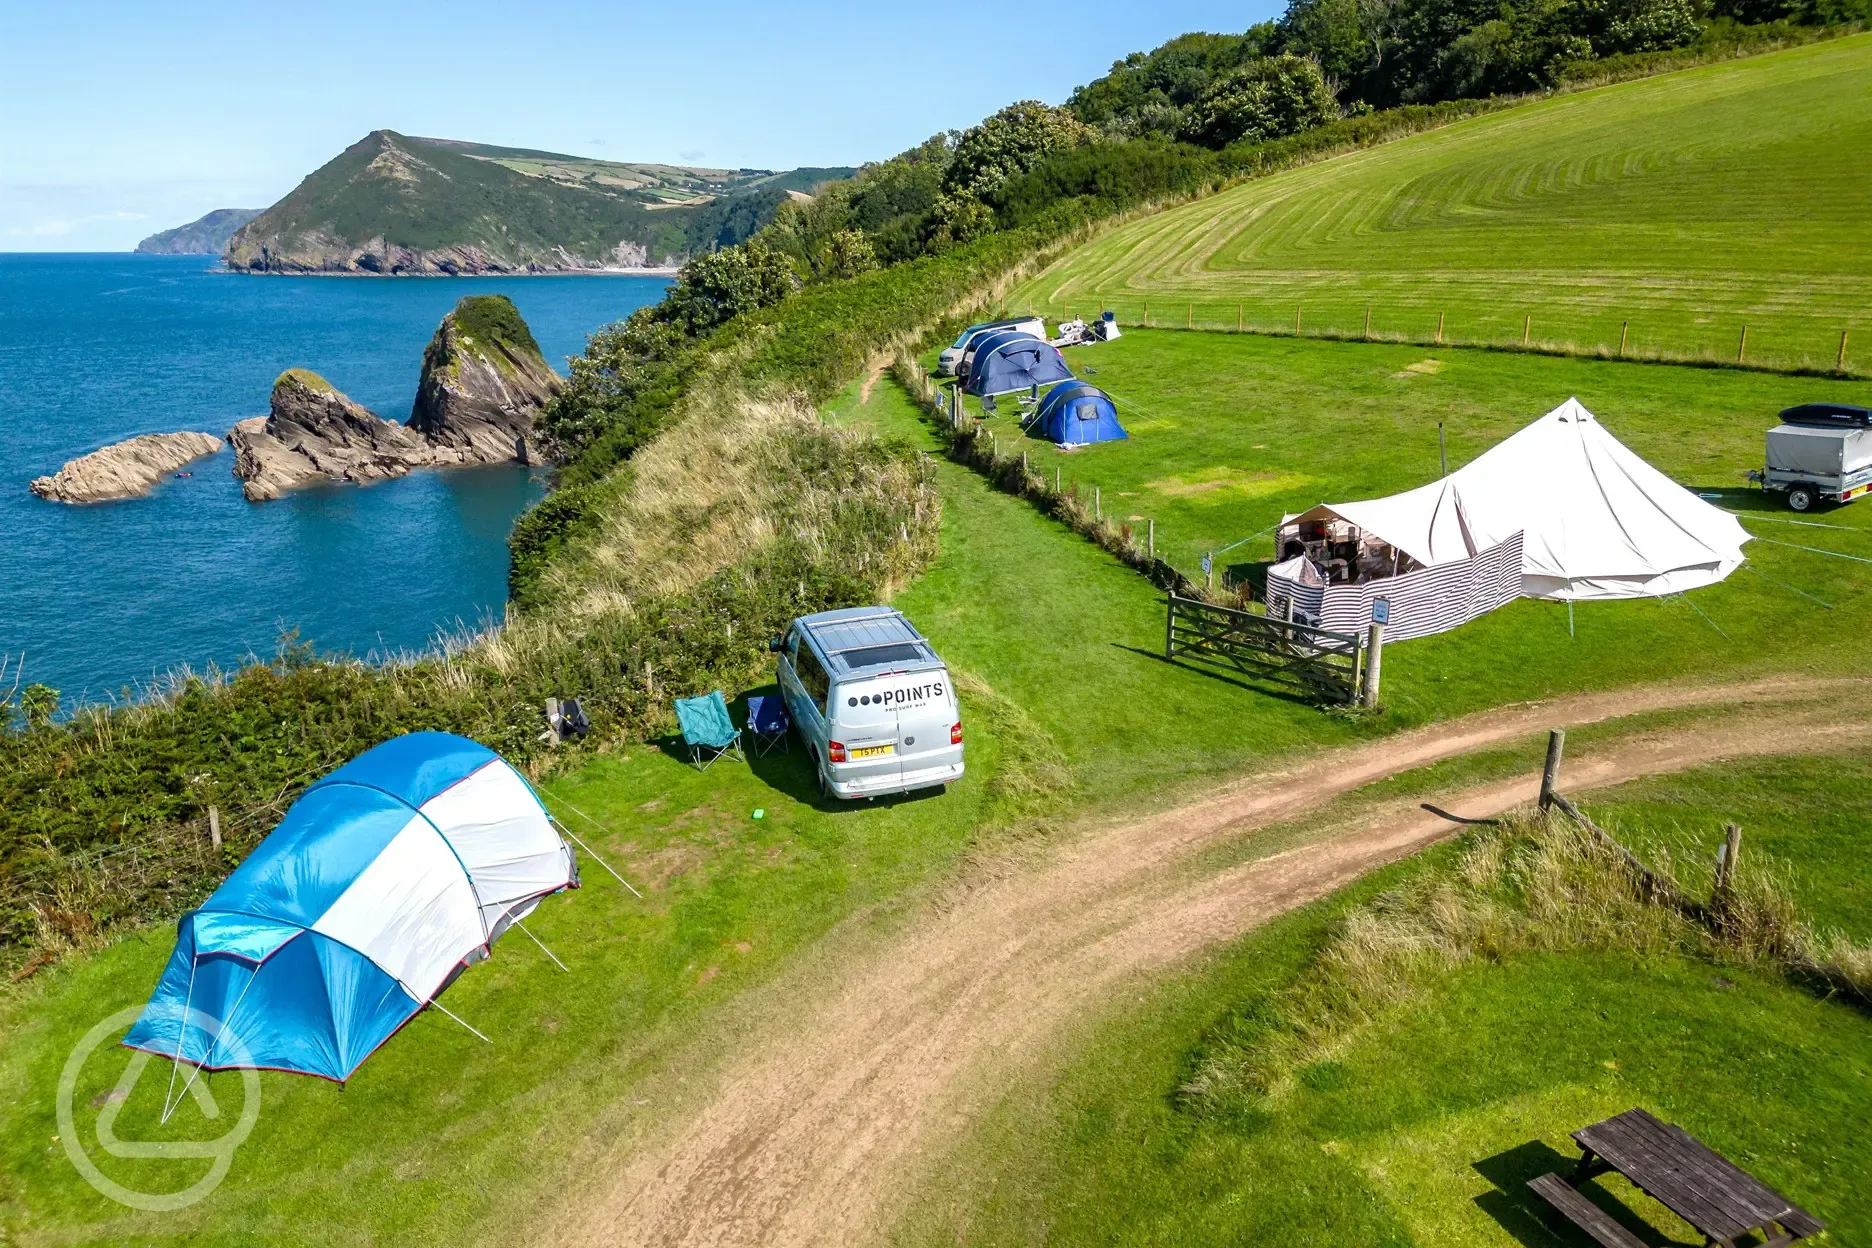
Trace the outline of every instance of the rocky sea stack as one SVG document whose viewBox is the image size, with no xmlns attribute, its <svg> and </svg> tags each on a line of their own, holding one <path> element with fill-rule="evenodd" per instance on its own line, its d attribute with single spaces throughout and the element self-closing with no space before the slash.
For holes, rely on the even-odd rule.
<svg viewBox="0 0 1872 1248">
<path fill-rule="evenodd" d="M 545 360 L 535 340 L 514 304 L 506 296 L 467 296 L 444 318 L 425 352 L 420 383 L 408 427 L 426 438 L 440 453 L 457 452 L 462 463 L 542 462 L 534 430 L 536 417 L 562 387 L 562 381 Z"/>
<path fill-rule="evenodd" d="M 361 482 L 405 475 L 411 468 L 437 462 L 435 452 L 424 438 L 398 423 L 384 419 L 345 396 L 316 372 L 293 368 L 280 375 L 273 386 L 269 414 L 242 421 L 227 435 L 236 452 L 234 475 L 243 482 L 243 493 L 250 502 L 276 498 L 286 491 L 319 479 Z"/>
<path fill-rule="evenodd" d="M 302 369 L 287 370 L 274 383 L 268 415 L 239 422 L 228 436 L 236 452 L 235 474 L 248 501 L 264 501 L 316 480 L 365 482 L 404 475 L 416 467 L 541 463 L 533 421 L 563 383 L 546 364 L 528 327 L 510 300 L 499 296 L 470 296 L 444 318 L 425 354 L 419 389 L 408 426 L 385 419 L 347 397 L 317 373 Z"/>
<path fill-rule="evenodd" d="M 198 458 L 218 452 L 223 440 L 206 433 L 181 432 L 143 435 L 107 446 L 66 463 L 56 474 L 39 477 L 28 485 L 32 493 L 47 500 L 71 503 L 84 503 L 140 496 L 164 476 Z"/>
</svg>

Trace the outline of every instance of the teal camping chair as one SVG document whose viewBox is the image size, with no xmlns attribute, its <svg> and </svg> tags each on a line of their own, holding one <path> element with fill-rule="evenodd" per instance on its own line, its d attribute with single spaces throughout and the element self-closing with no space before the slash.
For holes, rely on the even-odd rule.
<svg viewBox="0 0 1872 1248">
<path fill-rule="evenodd" d="M 732 753 L 736 758 L 746 761 L 741 745 L 741 732 L 733 725 L 722 691 L 716 690 L 704 696 L 677 700 L 674 704 L 684 740 L 690 749 L 692 763 L 703 771 L 724 755 Z"/>
</svg>

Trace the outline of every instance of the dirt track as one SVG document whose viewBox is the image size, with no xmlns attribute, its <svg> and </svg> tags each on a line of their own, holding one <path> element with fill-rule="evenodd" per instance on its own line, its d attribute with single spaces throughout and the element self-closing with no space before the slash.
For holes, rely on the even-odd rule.
<svg viewBox="0 0 1872 1248">
<path fill-rule="evenodd" d="M 782 1032 L 754 1037 L 727 1067 L 700 1112 L 671 1134 L 616 1159 L 616 1168 L 569 1198 L 558 1223 L 539 1236 L 554 1243 L 674 1245 L 787 1245 L 860 1243 L 891 1216 L 925 1156 L 935 1154 L 965 1123 L 970 1098 L 990 1097 L 1073 1016 L 1132 974 L 1166 968 L 1458 830 L 1404 800 L 1316 831 L 1298 847 L 1205 874 L 1191 860 L 1207 847 L 1300 816 L 1374 780 L 1540 732 L 1652 711 L 1731 703 L 1752 703 L 1753 713 L 1578 751 L 1566 761 L 1565 786 L 1574 791 L 1743 755 L 1826 751 L 1872 735 L 1872 726 L 1850 717 L 1844 683 L 1782 680 L 1733 687 L 1639 689 L 1498 710 L 1317 758 L 1136 823 L 1099 829 L 1067 845 L 1038 867 L 994 880 L 943 913 L 930 915 L 844 971 L 838 987 Z M 1498 813 L 1535 797 L 1538 775 L 1435 798 L 1466 816 Z"/>
</svg>

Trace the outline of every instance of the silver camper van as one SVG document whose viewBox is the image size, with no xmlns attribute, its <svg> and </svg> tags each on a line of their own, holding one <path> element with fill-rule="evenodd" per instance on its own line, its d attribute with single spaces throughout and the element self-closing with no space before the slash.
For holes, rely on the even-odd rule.
<svg viewBox="0 0 1872 1248">
<path fill-rule="evenodd" d="M 924 636 L 897 610 L 880 606 L 835 610 L 797 618 L 770 645 L 777 655 L 778 682 L 793 725 L 806 746 L 822 795 L 846 799 L 863 798 L 946 785 L 963 776 L 963 736 L 958 703 L 949 673 Z"/>
</svg>

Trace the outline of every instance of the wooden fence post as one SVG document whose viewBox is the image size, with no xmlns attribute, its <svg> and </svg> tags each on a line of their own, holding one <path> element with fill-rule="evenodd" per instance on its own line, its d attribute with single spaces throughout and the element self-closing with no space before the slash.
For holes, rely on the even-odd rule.
<svg viewBox="0 0 1872 1248">
<path fill-rule="evenodd" d="M 1726 905 L 1732 897 L 1736 870 L 1740 850 L 1741 830 L 1738 824 L 1728 822 L 1725 826 L 1725 839 L 1717 854 L 1713 903 L 1719 908 Z"/>
<path fill-rule="evenodd" d="M 1522 341 L 1524 347 L 1529 345 L 1531 334 L 1531 313 L 1525 315 L 1524 320 L 1524 331 Z"/>
<path fill-rule="evenodd" d="M 1029 473 L 1028 453 L 1024 448 L 1021 453 L 1021 474 L 1023 490 L 1027 489 L 1027 484 Z"/>
<path fill-rule="evenodd" d="M 208 809 L 208 816 L 210 836 L 212 849 L 218 854 L 223 846 L 218 807 L 211 805 Z"/>
<path fill-rule="evenodd" d="M 1380 689 L 1384 625 L 1374 620 L 1369 626 L 1364 685 L 1361 701 L 1365 707 L 1375 707 L 1378 703 Z"/>
<path fill-rule="evenodd" d="M 1155 549 L 1154 530 L 1155 526 L 1154 517 L 1147 521 L 1147 549 L 1148 557 L 1154 561 L 1155 557 Z"/>
<path fill-rule="evenodd" d="M 1737 364 L 1744 363 L 1747 337 L 1747 327 L 1745 323 L 1742 327 L 1738 345 Z"/>
<path fill-rule="evenodd" d="M 1844 372 L 1846 367 L 1846 358 L 1848 338 L 1848 331 L 1842 329 L 1836 363 L 1836 371 Z"/>
<path fill-rule="evenodd" d="M 1061 467 L 1056 464 L 1054 487 L 1054 492 L 1057 496 L 1062 490 L 1062 482 Z"/>
<path fill-rule="evenodd" d="M 1148 301 L 1143 301 L 1142 324 L 1147 327 L 1149 326 L 1148 305 Z"/>
<path fill-rule="evenodd" d="M 1204 557 L 1205 569 L 1205 585 L 1207 589 L 1213 590 L 1214 584 L 1213 552 L 1207 552 Z"/>
<path fill-rule="evenodd" d="M 1627 343 L 1629 326 L 1629 320 L 1622 322 L 1621 335 L 1619 342 L 1617 353 L 1618 358 L 1622 358 L 1625 353 Z"/>
<path fill-rule="evenodd" d="M 1436 332 L 1436 344 L 1442 345 L 1444 338 L 1444 313 L 1440 311 L 1439 313 Z"/>
<path fill-rule="evenodd" d="M 1177 597 L 1174 588 L 1168 591 L 1167 600 L 1165 653 L 1166 659 L 1174 658 L 1174 620 L 1176 612 Z"/>
<path fill-rule="evenodd" d="M 1187 305 L 1186 318 L 1186 329 L 1193 328 L 1193 300 Z"/>
<path fill-rule="evenodd" d="M 1371 330 L 1372 310 L 1371 305 L 1368 305 L 1365 313 L 1364 330 L 1364 338 L 1369 340 L 1371 336 Z"/>
<path fill-rule="evenodd" d="M 1244 305 L 1238 302 L 1238 309 L 1237 332 L 1242 332 L 1244 328 Z M 1842 359 L 1844 348 L 1844 333 L 1842 336 Z"/>
<path fill-rule="evenodd" d="M 1556 793 L 1563 753 L 1565 734 L 1564 729 L 1554 729 L 1550 732 L 1540 789 L 1539 806 L 1543 813 L 1552 807 Z"/>
<path fill-rule="evenodd" d="M 1094 501 L 1095 523 L 1102 523 L 1102 494 L 1101 487 L 1095 485 L 1094 490 Z"/>
<path fill-rule="evenodd" d="M 1297 303 L 1296 308 L 1295 325 L 1294 332 L 1297 337 L 1302 333 L 1302 306 Z"/>
</svg>

